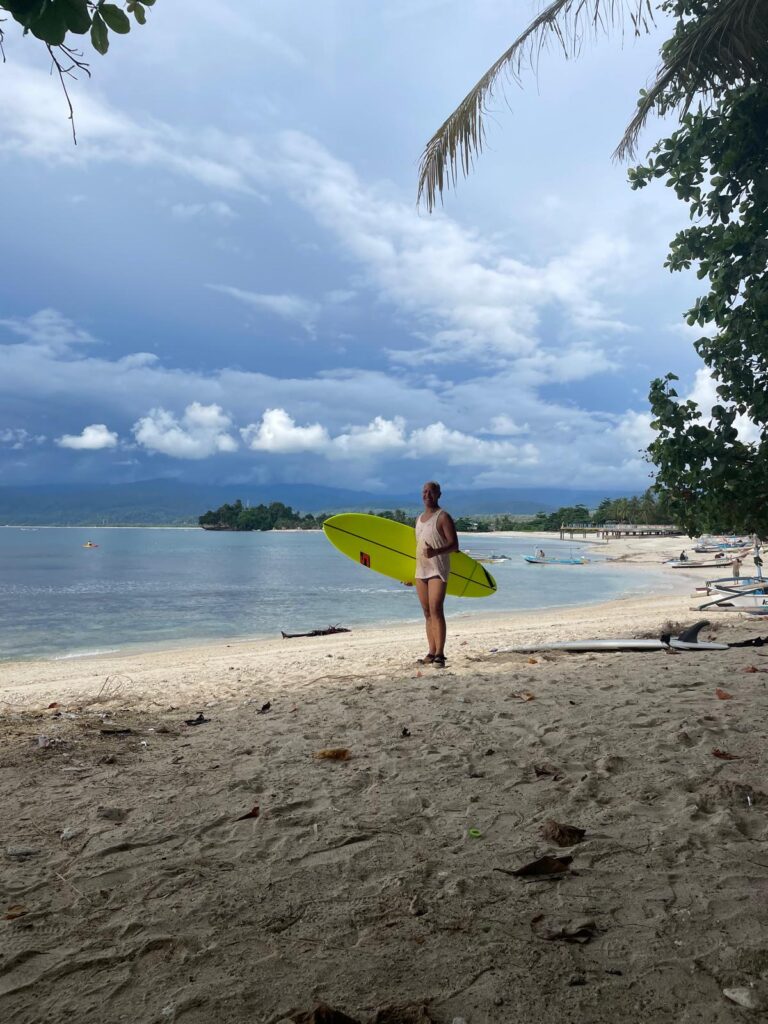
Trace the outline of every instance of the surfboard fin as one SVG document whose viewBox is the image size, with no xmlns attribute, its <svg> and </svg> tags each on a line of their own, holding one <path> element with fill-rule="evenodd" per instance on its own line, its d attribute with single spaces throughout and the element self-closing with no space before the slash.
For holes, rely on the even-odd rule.
<svg viewBox="0 0 768 1024">
<path fill-rule="evenodd" d="M 701 629 L 710 624 L 710 620 L 701 620 L 682 631 L 677 637 L 678 640 L 687 643 L 698 643 L 699 639 L 698 635 Z"/>
</svg>

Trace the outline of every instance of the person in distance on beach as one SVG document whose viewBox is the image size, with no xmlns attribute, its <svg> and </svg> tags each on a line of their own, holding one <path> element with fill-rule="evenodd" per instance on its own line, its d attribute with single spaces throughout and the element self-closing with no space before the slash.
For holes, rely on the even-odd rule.
<svg viewBox="0 0 768 1024">
<path fill-rule="evenodd" d="M 740 557 L 736 556 L 732 561 L 731 565 L 733 577 L 735 579 L 740 579 L 740 571 L 742 563 Z"/>
<path fill-rule="evenodd" d="M 415 583 L 424 614 L 429 651 L 419 663 L 432 664 L 439 668 L 445 667 L 445 655 L 446 625 L 443 607 L 450 568 L 450 553 L 459 550 L 458 539 L 453 519 L 439 504 L 441 493 L 440 485 L 434 481 L 427 481 L 421 491 L 425 511 L 419 515 L 415 524 L 417 546 Z"/>
</svg>

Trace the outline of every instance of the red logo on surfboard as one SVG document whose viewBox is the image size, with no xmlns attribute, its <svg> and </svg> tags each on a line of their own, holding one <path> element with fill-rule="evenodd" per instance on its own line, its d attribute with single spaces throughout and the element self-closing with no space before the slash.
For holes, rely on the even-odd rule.
<svg viewBox="0 0 768 1024">
<path fill-rule="evenodd" d="M 371 563 L 370 556 L 368 553 L 361 551 L 360 554 L 360 563 L 365 566 L 369 568 L 371 567 Z"/>
</svg>

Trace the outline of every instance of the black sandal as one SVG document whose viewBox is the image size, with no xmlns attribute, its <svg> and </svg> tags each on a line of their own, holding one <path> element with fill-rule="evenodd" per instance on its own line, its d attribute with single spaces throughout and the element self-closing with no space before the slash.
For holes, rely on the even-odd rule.
<svg viewBox="0 0 768 1024">
<path fill-rule="evenodd" d="M 437 668 L 446 668 L 446 659 L 444 655 L 435 655 L 432 660 L 432 664 Z"/>
<path fill-rule="evenodd" d="M 422 658 L 417 659 L 417 664 L 421 665 L 432 664 L 434 661 L 436 656 L 430 653 L 429 653 Z"/>
</svg>

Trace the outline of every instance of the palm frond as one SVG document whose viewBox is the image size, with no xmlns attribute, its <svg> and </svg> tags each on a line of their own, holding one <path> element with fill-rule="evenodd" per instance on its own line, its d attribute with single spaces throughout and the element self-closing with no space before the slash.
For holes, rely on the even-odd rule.
<svg viewBox="0 0 768 1024">
<path fill-rule="evenodd" d="M 768 0 L 731 0 L 714 5 L 700 17 L 679 25 L 675 34 L 662 51 L 663 60 L 652 86 L 643 93 L 637 110 L 614 153 L 616 159 L 622 160 L 634 156 L 639 135 L 650 113 L 655 110 L 662 113 L 673 107 L 686 111 L 696 96 L 710 93 L 718 87 L 751 81 L 765 81 L 768 74 Z"/>
<path fill-rule="evenodd" d="M 654 21 L 651 0 L 553 0 L 488 70 L 428 142 L 420 160 L 417 203 L 424 199 L 429 212 L 433 209 L 437 199 L 449 185 L 455 186 L 460 170 L 465 177 L 472 168 L 475 156 L 481 154 L 485 140 L 484 118 L 488 111 L 487 107 L 500 78 L 506 75 L 519 83 L 524 64 L 528 63 L 535 71 L 542 51 L 552 38 L 561 47 L 566 58 L 578 55 L 587 36 L 609 31 L 618 26 L 623 29 L 629 19 L 635 36 L 648 31 Z"/>
</svg>

